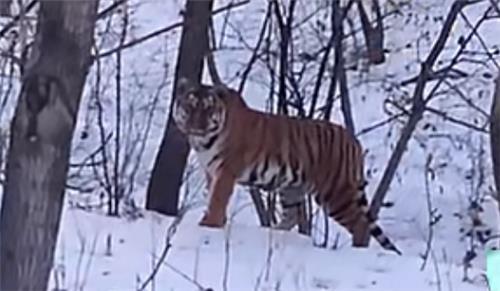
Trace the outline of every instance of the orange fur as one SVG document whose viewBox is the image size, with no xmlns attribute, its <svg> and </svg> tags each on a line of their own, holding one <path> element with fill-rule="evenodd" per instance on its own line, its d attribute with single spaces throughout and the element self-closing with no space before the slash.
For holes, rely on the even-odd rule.
<svg viewBox="0 0 500 291">
<path fill-rule="evenodd" d="M 324 121 L 301 119 L 261 112 L 248 107 L 240 96 L 233 90 L 226 88 L 203 86 L 184 91 L 186 95 L 196 98 L 185 110 L 192 112 L 189 117 L 177 118 L 184 132 L 189 132 L 189 127 L 196 128 L 197 132 L 206 132 L 197 136 L 189 134 L 192 145 L 197 151 L 206 171 L 210 198 L 207 210 L 199 224 L 204 226 L 221 227 L 226 223 L 226 211 L 235 184 L 250 185 L 264 188 L 283 189 L 290 187 L 300 186 L 306 191 L 314 193 L 315 201 L 327 210 L 328 214 L 353 234 L 369 227 L 373 235 L 385 248 L 399 252 L 370 217 L 367 210 L 367 201 L 363 190 L 364 184 L 362 146 L 343 126 Z M 212 96 L 211 103 L 201 100 L 207 100 L 208 96 Z M 212 108 L 221 108 L 219 112 Z M 213 120 L 205 116 L 214 116 Z"/>
</svg>

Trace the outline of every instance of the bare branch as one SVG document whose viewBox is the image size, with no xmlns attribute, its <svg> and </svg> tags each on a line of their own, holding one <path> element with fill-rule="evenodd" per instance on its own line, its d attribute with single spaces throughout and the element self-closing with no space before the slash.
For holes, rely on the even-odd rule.
<svg viewBox="0 0 500 291">
<path fill-rule="evenodd" d="M 278 101 L 278 113 L 286 115 L 288 114 L 287 104 L 286 89 L 286 80 L 288 73 L 288 50 L 292 32 L 291 27 L 292 27 L 293 13 L 295 8 L 296 0 L 290 0 L 288 15 L 286 21 L 280 10 L 279 2 L 275 0 L 273 3 L 276 17 L 280 34 L 280 46 L 279 71 L 278 80 L 279 84 Z"/>
<path fill-rule="evenodd" d="M 205 56 L 210 77 L 211 77 L 213 84 L 217 85 L 221 85 L 223 84 L 219 74 L 218 71 L 213 53 L 214 50 L 216 50 L 216 42 L 213 21 L 212 17 L 211 16 L 209 26 L 207 31 L 208 37 L 208 45 L 207 49 L 206 56 Z"/>
<path fill-rule="evenodd" d="M 336 29 L 332 29 L 332 31 L 324 51 L 322 60 L 321 60 L 316 79 L 316 81 L 311 98 L 311 103 L 308 118 L 313 118 L 316 107 L 317 101 L 318 101 L 320 88 L 323 81 L 323 77 L 326 70 L 327 65 L 329 58 L 330 53 L 334 45 L 340 41 L 335 42 L 336 38 L 341 40 L 342 36 L 336 34 Z M 332 17 L 332 27 L 336 26 L 335 25 L 335 18 L 336 8 L 339 8 L 337 1 L 332 1 L 332 7 L 331 11 Z"/>
<path fill-rule="evenodd" d="M 428 82 L 429 75 L 438 57 L 442 51 L 448 39 L 458 15 L 463 8 L 472 2 L 457 0 L 453 4 L 449 11 L 439 35 L 428 56 L 422 65 L 418 80 L 414 90 L 411 113 L 407 122 L 403 129 L 384 171 L 380 182 L 375 192 L 374 197 L 370 206 L 370 210 L 372 217 L 377 218 L 379 212 L 396 171 L 413 133 L 418 123 L 422 119 L 425 109 L 424 90 Z M 429 94 L 429 98 L 433 96 L 437 87 L 442 81 L 446 75 L 446 73 Z M 462 44 L 461 48 L 457 54 L 460 54 L 467 43 L 471 39 L 471 34 Z M 367 230 L 364 238 L 367 246 L 370 238 Z"/>
<path fill-rule="evenodd" d="M 353 122 L 352 111 L 349 96 L 349 92 L 347 83 L 347 79 L 346 70 L 344 64 L 344 60 L 342 43 L 343 37 L 343 26 L 342 11 L 339 0 L 334 0 L 335 5 L 333 13 L 334 15 L 333 24 L 334 34 L 336 35 L 335 50 L 335 68 L 334 68 L 336 76 L 338 77 L 341 100 L 341 109 L 343 114 L 345 126 L 350 133 L 354 136 L 355 131 L 354 120 Z"/>
<path fill-rule="evenodd" d="M 36 0 L 32 0 L 24 9 L 24 11 L 17 15 L 13 17 L 12 21 L 6 24 L 0 31 L 0 38 L 4 37 L 7 32 L 14 27 L 17 23 L 23 16 L 23 14 L 25 14 L 32 10 L 36 5 L 39 2 Z"/>
<path fill-rule="evenodd" d="M 139 291 L 145 291 L 148 286 L 154 279 L 160 268 L 164 263 L 169 252 L 171 248 L 171 242 L 177 231 L 179 225 L 182 220 L 187 209 L 182 209 L 179 213 L 179 215 L 175 217 L 173 221 L 168 228 L 165 240 L 165 245 L 157 263 L 154 267 L 153 270 L 147 278 L 142 284 L 138 290 Z"/>
<path fill-rule="evenodd" d="M 372 26 L 369 19 L 365 9 L 362 1 L 357 1 L 360 17 L 368 55 L 368 58 L 371 64 L 380 64 L 384 62 L 385 58 L 383 46 L 384 38 L 383 17 L 380 10 L 380 6 L 378 0 L 372 0 L 373 8 L 375 10 L 376 18 L 375 22 L 376 22 L 375 26 Z"/>
<path fill-rule="evenodd" d="M 141 43 L 149 40 L 180 27 L 182 27 L 183 23 L 182 21 L 172 24 L 160 29 L 138 38 L 130 41 L 126 43 L 121 46 L 116 47 L 100 54 L 93 56 L 94 59 L 99 58 L 106 57 L 115 53 L 119 50 L 123 50 L 132 47 Z M 243 1 L 229 4 L 223 7 L 217 9 L 212 12 L 212 16 L 216 15 L 225 11 L 231 9 L 242 6 L 249 3 L 249 0 L 245 0 Z M 1 37 L 1 30 L 0 35 Z"/>
<path fill-rule="evenodd" d="M 269 2 L 265 17 L 259 35 L 257 42 L 254 49 L 253 48 L 252 54 L 241 76 L 241 80 L 238 89 L 238 94 L 242 94 L 247 79 L 249 75 L 254 63 L 256 62 L 258 58 L 258 54 L 260 47 L 263 42 L 268 25 L 271 13 L 271 8 L 272 2 Z"/>
<path fill-rule="evenodd" d="M 448 121 L 462 126 L 476 131 L 484 133 L 488 133 L 488 131 L 487 130 L 483 128 L 470 123 L 450 116 L 448 113 L 444 112 L 432 107 L 428 106 L 426 106 L 425 110 L 437 115 Z"/>
</svg>

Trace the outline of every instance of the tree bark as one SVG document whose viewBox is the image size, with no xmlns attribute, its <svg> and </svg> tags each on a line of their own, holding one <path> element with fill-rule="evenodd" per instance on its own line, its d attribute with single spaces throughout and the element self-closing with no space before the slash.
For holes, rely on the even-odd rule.
<svg viewBox="0 0 500 291">
<path fill-rule="evenodd" d="M 19 98 L 11 128 L 11 136 L 6 169 L 6 180 L 0 218 L 0 290 L 47 290 L 48 280 L 53 261 L 61 213 L 72 138 L 83 87 L 90 63 L 90 52 L 98 4 L 97 0 L 89 1 L 43 0 L 40 4 L 35 43 L 27 64 Z"/>
<path fill-rule="evenodd" d="M 500 74 L 495 81 L 495 86 L 492 103 L 491 110 L 490 133 L 490 138 L 491 152 L 493 164 L 494 178 L 496 190 L 496 197 L 500 214 Z"/>
<path fill-rule="evenodd" d="M 372 26 L 369 19 L 366 11 L 363 5 L 362 1 L 357 1 L 362 27 L 363 32 L 365 39 L 366 46 L 368 59 L 371 64 L 380 64 L 385 62 L 384 47 L 384 38 L 383 17 L 380 10 L 380 6 L 378 0 L 372 0 L 373 9 L 376 15 L 376 25 Z"/>
<path fill-rule="evenodd" d="M 186 4 L 186 8 L 184 12 L 184 20 L 175 75 L 175 78 L 172 101 L 166 129 L 152 173 L 147 195 L 146 208 L 150 210 L 154 210 L 166 215 L 177 215 L 178 211 L 179 191 L 182 184 L 184 170 L 189 150 L 189 146 L 187 140 L 178 129 L 173 122 L 171 114 L 176 94 L 176 84 L 179 77 L 185 77 L 197 83 L 201 80 L 204 56 L 208 48 L 208 27 L 210 20 L 213 0 L 206 1 L 188 0 Z"/>
<path fill-rule="evenodd" d="M 12 0 L 0 0 L 0 16 L 4 17 L 8 17 L 11 16 L 11 12 L 10 8 L 12 3 Z"/>
</svg>

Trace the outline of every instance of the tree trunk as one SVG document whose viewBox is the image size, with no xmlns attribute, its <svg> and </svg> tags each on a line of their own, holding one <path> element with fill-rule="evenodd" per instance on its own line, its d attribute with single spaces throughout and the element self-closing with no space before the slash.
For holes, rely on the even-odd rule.
<svg viewBox="0 0 500 291">
<path fill-rule="evenodd" d="M 0 16 L 4 17 L 8 17 L 11 16 L 11 12 L 10 8 L 12 3 L 12 0 L 0 0 Z"/>
<path fill-rule="evenodd" d="M 491 148 L 491 152 L 493 164 L 494 178 L 496 190 L 496 198 L 500 213 L 500 74 L 495 81 L 495 86 L 491 109 L 490 137 Z"/>
<path fill-rule="evenodd" d="M 184 170 L 189 150 L 189 146 L 186 139 L 175 125 L 172 119 L 172 109 L 176 94 L 176 84 L 179 77 L 185 77 L 194 82 L 198 82 L 201 80 L 204 56 L 208 48 L 208 28 L 213 4 L 212 0 L 206 1 L 188 0 L 186 4 L 186 8 L 184 12 L 184 21 L 180 44 L 176 70 L 172 101 L 166 129 L 152 173 L 147 195 L 146 208 L 150 210 L 154 210 L 166 215 L 177 215 L 178 211 L 179 191 L 182 184 Z"/>
<path fill-rule="evenodd" d="M 6 168 L 6 179 L 3 201 L 0 214 L 0 290 L 47 290 L 48 280 L 53 261 L 63 203 L 65 183 L 73 134 L 82 91 L 90 62 L 90 49 L 92 44 L 96 13 L 98 5 L 97 0 L 89 1 L 45 0 L 40 2 L 36 39 L 22 79 L 22 86 L 14 118 L 11 124 L 11 135 Z"/>
<path fill-rule="evenodd" d="M 371 64 L 380 64 L 385 62 L 384 47 L 384 37 L 383 18 L 380 10 L 380 6 L 378 0 L 372 0 L 373 9 L 376 15 L 376 25 L 372 26 L 369 19 L 366 11 L 361 0 L 357 2 L 360 15 L 361 23 L 366 45 L 368 59 Z"/>
</svg>

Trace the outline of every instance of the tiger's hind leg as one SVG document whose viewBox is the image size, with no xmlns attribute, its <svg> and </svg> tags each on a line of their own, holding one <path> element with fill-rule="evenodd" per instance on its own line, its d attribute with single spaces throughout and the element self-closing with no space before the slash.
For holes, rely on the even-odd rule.
<svg viewBox="0 0 500 291">
<path fill-rule="evenodd" d="M 209 188 L 210 186 L 209 193 L 210 195 L 208 207 L 203 217 L 199 223 L 199 225 L 203 226 L 212 227 L 223 227 L 226 222 L 226 212 L 229 201 L 234 188 L 235 183 L 235 179 L 233 176 L 222 171 L 218 171 L 220 172 L 210 178 Z"/>
<path fill-rule="evenodd" d="M 393 243 L 389 239 L 371 217 L 368 211 L 368 203 L 364 192 L 354 188 L 344 191 L 342 195 L 337 195 L 336 199 L 332 199 L 326 203 L 329 215 L 331 217 L 350 232 L 353 238 L 353 246 L 358 247 L 363 245 L 361 244 L 365 230 L 369 229 L 369 234 L 375 238 L 383 248 L 401 254 L 401 253 Z"/>
<path fill-rule="evenodd" d="M 274 227 L 277 229 L 286 230 L 290 230 L 297 225 L 301 223 L 304 218 L 305 213 L 301 213 L 305 210 L 305 195 L 301 188 L 293 187 L 295 188 L 290 188 L 282 189 L 278 192 L 280 200 L 281 207 L 283 212 L 280 222 Z"/>
<path fill-rule="evenodd" d="M 300 187 L 289 187 L 279 191 L 280 202 L 282 209 L 283 214 L 281 219 L 279 223 L 275 226 L 276 229 L 285 230 L 290 230 L 297 225 L 299 226 L 299 231 L 305 234 L 309 234 L 310 230 L 309 223 L 307 215 L 306 199 L 306 191 Z"/>
</svg>

